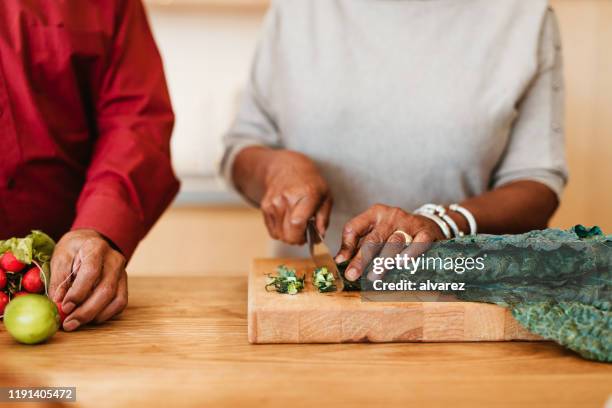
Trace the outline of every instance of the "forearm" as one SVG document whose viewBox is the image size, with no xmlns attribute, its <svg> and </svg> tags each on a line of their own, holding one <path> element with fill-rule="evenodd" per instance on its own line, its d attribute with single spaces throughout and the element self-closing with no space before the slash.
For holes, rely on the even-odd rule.
<svg viewBox="0 0 612 408">
<path fill-rule="evenodd" d="M 318 232 L 323 235 L 328 225 L 332 204 L 332 198 L 328 185 L 321 176 L 314 162 L 301 153 L 284 149 L 274 149 L 258 146 L 250 146 L 239 151 L 232 164 L 232 180 L 237 189 L 247 198 L 261 208 L 266 224 L 272 238 L 281 240 L 289 244 L 302 245 L 305 241 L 305 233 L 307 221 L 314 217 Z"/>
<path fill-rule="evenodd" d="M 97 135 L 95 139 L 85 181 L 76 206 L 76 216 L 72 226 L 74 230 L 91 229 L 106 237 L 120 248 L 128 260 L 138 244 L 176 195 L 179 185 L 172 167 L 170 155 L 170 139 L 174 122 L 174 117 L 164 75 L 162 62 L 149 28 L 144 8 L 139 0 L 127 0 L 118 3 L 111 41 L 104 59 L 105 63 L 91 73 L 83 87 L 92 91 Z M 141 69 L 145 60 L 147 65 L 146 70 Z"/>
<path fill-rule="evenodd" d="M 536 229 L 546 228 L 549 220 L 558 206 L 558 200 L 556 194 L 549 188 L 543 184 L 535 181 L 522 180 L 502 186 L 478 196 L 470 198 L 459 204 L 472 212 L 477 222 L 479 233 L 503 234 L 508 233 L 520 233 Z M 461 230 L 468 233 L 469 229 L 467 221 L 461 214 L 450 211 L 449 214 L 458 225 Z"/>
</svg>

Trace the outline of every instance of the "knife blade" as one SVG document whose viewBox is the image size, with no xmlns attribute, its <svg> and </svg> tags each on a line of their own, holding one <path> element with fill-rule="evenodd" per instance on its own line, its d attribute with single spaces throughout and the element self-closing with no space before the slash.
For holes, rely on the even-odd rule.
<svg viewBox="0 0 612 408">
<path fill-rule="evenodd" d="M 344 288 L 344 283 L 337 266 L 328 248 L 324 242 L 316 227 L 314 219 L 310 219 L 307 224 L 307 236 L 311 258 L 312 258 L 317 268 L 326 267 L 329 272 L 331 272 L 334 278 L 335 284 L 338 291 L 342 291 Z"/>
</svg>

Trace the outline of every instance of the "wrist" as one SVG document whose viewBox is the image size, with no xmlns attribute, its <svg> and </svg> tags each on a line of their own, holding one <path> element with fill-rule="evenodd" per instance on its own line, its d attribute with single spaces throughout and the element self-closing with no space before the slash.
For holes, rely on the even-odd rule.
<svg viewBox="0 0 612 408">
<path fill-rule="evenodd" d="M 237 190 L 241 192 L 252 204 L 257 205 L 261 200 L 266 190 L 269 183 L 268 179 L 271 172 L 269 169 L 272 165 L 271 155 L 274 151 L 271 148 L 263 146 L 248 146 L 240 151 L 235 158 L 232 169 L 232 181 Z"/>
<path fill-rule="evenodd" d="M 477 224 L 475 219 L 470 210 L 458 204 L 452 204 L 447 207 L 437 204 L 429 203 L 423 205 L 414 211 L 414 213 L 429 219 L 437 224 L 446 238 L 459 238 L 468 235 L 473 235 L 477 233 Z"/>
<path fill-rule="evenodd" d="M 471 210 L 456 203 L 449 205 L 449 210 L 456 214 L 457 216 L 461 216 L 465 223 L 467 223 L 466 235 L 473 235 L 477 234 L 478 228 L 477 222 Z"/>
<path fill-rule="evenodd" d="M 427 230 L 430 231 L 435 238 L 435 241 L 442 241 L 448 239 L 445 235 L 444 231 L 442 229 L 438 223 L 432 219 L 422 214 L 414 214 L 419 218 L 423 221 L 422 222 L 428 226 Z"/>
<path fill-rule="evenodd" d="M 463 231 L 466 235 L 470 235 L 469 234 L 470 229 L 469 224 L 465 218 L 459 213 L 455 211 L 450 210 L 448 207 L 445 207 L 447 211 L 447 215 L 455 222 L 459 229 L 459 230 Z"/>
<path fill-rule="evenodd" d="M 314 174 L 318 176 L 318 170 L 312 161 L 306 156 L 298 152 L 284 149 L 275 150 L 269 148 L 262 160 L 265 164 L 264 170 L 264 184 L 266 188 L 274 184 L 278 178 L 287 179 L 287 177 L 294 178 L 298 180 L 303 180 Z"/>
<path fill-rule="evenodd" d="M 94 229 L 90 228 L 76 228 L 71 231 L 79 234 L 83 238 L 91 238 L 100 239 L 106 242 L 110 247 L 118 252 L 122 253 L 119 247 L 109 238 L 103 234 Z"/>
<path fill-rule="evenodd" d="M 451 228 L 448 224 L 440 215 L 435 213 L 435 212 L 423 207 L 422 207 L 414 211 L 414 214 L 428 220 L 432 223 L 436 225 L 436 230 L 442 233 L 443 239 L 449 239 L 453 237 L 453 232 Z"/>
</svg>

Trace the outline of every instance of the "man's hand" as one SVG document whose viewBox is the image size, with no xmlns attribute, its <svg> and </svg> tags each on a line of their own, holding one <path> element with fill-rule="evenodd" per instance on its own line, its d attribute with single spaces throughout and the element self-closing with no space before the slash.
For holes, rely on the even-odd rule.
<svg viewBox="0 0 612 408">
<path fill-rule="evenodd" d="M 106 239 L 94 230 L 82 229 L 66 233 L 56 245 L 51 262 L 51 280 L 49 290 L 49 296 L 56 302 L 61 303 L 63 311 L 67 316 L 63 325 L 64 330 L 72 331 L 83 325 L 93 321 L 99 323 L 107 320 L 122 312 L 127 304 L 127 275 L 125 269 L 126 261 L 123 255 L 111 247 Z"/>
<path fill-rule="evenodd" d="M 403 251 L 407 243 L 405 237 L 396 231 L 401 231 L 412 237 L 412 242 L 406 250 L 407 257 L 415 257 L 426 251 L 432 242 L 446 239 L 437 224 L 428 218 L 406 212 L 399 208 L 377 204 L 349 221 L 344 228 L 342 238 L 342 245 L 335 261 L 339 263 L 352 259 L 346 270 L 346 278 L 351 281 L 356 281 L 363 274 L 364 270 L 376 256 L 392 257 Z M 380 279 L 374 275 L 367 275 L 370 280 Z"/>
<path fill-rule="evenodd" d="M 328 226 L 332 204 L 332 198 L 327 184 L 312 161 L 300 153 L 284 150 L 270 151 L 270 161 L 266 172 L 265 183 L 265 191 L 260 204 L 263 213 L 266 226 L 272 238 L 280 240 L 289 244 L 300 245 L 305 243 L 307 222 L 311 217 L 315 217 L 317 229 L 323 236 Z"/>
</svg>

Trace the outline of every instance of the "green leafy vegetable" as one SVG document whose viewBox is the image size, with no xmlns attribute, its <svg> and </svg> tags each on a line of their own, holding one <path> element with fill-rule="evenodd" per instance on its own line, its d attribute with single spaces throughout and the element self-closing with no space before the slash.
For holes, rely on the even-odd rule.
<svg viewBox="0 0 612 408">
<path fill-rule="evenodd" d="M 268 282 L 266 286 L 266 290 L 272 287 L 279 293 L 294 295 L 303 290 L 304 286 L 304 277 L 299 278 L 296 274 L 295 269 L 289 268 L 284 265 L 279 265 L 277 268 L 277 275 L 268 274 Z"/>
<path fill-rule="evenodd" d="M 26 264 L 31 264 L 33 260 L 42 263 L 50 261 L 55 244 L 55 243 L 49 236 L 42 232 L 35 230 L 30 234 L 23 238 L 11 238 L 4 241 L 0 240 L 0 255 L 10 250 L 17 259 Z"/>
<path fill-rule="evenodd" d="M 425 255 L 432 258 L 451 259 L 486 257 L 486 267 L 482 272 L 459 274 L 440 265 L 419 269 L 418 274 L 405 270 L 389 271 L 383 279 L 387 282 L 397 282 L 409 279 L 417 284 L 431 279 L 440 282 L 465 282 L 466 290 L 455 294 L 462 300 L 494 303 L 509 308 L 517 321 L 531 332 L 558 343 L 589 359 L 612 362 L 612 235 L 605 235 L 599 227 L 587 227 L 578 225 L 568 230 L 549 229 L 516 235 L 493 235 L 481 234 L 434 243 Z M 369 283 L 359 280 L 345 285 L 345 290 L 359 290 L 362 284 L 367 291 Z M 343 264 L 338 266 L 342 276 L 347 266 Z"/>
<path fill-rule="evenodd" d="M 21 262 L 27 265 L 38 264 L 43 272 L 45 287 L 47 287 L 50 280 L 50 261 L 56 243 L 47 235 L 40 231 L 34 230 L 28 236 L 21 238 L 12 238 L 5 240 L 0 240 L 0 256 L 6 252 L 10 252 Z M 7 273 L 7 278 L 8 282 L 7 289 L 10 296 L 22 290 L 22 273 Z"/>
<path fill-rule="evenodd" d="M 344 261 L 346 262 L 338 263 L 337 265 L 340 275 L 343 280 L 344 284 L 344 291 L 361 291 L 361 278 L 356 281 L 350 281 L 345 277 L 345 273 L 350 261 Z"/>
<path fill-rule="evenodd" d="M 331 292 L 336 291 L 337 288 L 335 284 L 335 280 L 333 274 L 325 267 L 316 268 L 313 272 L 313 285 L 317 288 L 319 292 Z"/>
</svg>

